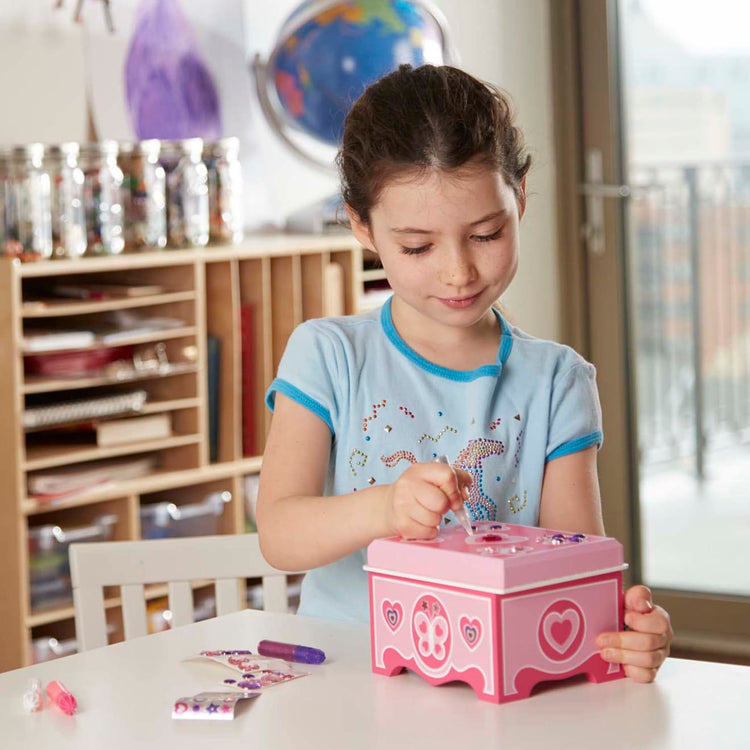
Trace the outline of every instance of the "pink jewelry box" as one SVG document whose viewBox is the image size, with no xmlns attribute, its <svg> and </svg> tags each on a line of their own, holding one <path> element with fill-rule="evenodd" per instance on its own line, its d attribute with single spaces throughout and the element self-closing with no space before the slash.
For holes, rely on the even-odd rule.
<svg viewBox="0 0 750 750">
<path fill-rule="evenodd" d="M 622 630 L 622 571 L 628 566 L 623 563 L 622 546 L 613 538 L 569 533 L 520 525 L 482 521 L 471 524 L 476 532 L 471 537 L 459 526 L 444 527 L 435 541 L 406 541 L 397 537 L 376 540 L 368 546 L 366 569 L 369 577 L 372 671 L 390 676 L 409 668 L 434 685 L 456 680 L 467 682 L 482 700 L 500 703 L 528 697 L 536 683 L 584 674 L 595 683 L 624 677 L 622 666 L 602 661 L 595 640 L 601 632 Z"/>
</svg>

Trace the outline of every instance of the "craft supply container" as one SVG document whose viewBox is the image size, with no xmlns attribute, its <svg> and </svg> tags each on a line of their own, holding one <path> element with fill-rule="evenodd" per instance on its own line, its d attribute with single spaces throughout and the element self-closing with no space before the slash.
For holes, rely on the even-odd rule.
<svg viewBox="0 0 750 750">
<path fill-rule="evenodd" d="M 240 242 L 243 238 L 244 221 L 241 165 L 239 159 L 239 138 L 229 137 L 206 145 L 204 157 L 208 173 L 210 224 L 210 242 L 219 244 Z"/>
<path fill-rule="evenodd" d="M 50 179 L 50 211 L 52 242 L 52 255 L 56 258 L 78 258 L 84 255 L 87 247 L 85 214 L 84 209 L 84 175 L 78 164 L 80 145 L 71 142 L 48 147 L 45 157 L 46 166 Z"/>
<path fill-rule="evenodd" d="M 32 609 L 39 609 L 70 600 L 72 596 L 68 555 L 68 547 L 73 542 L 107 541 L 112 538 L 118 518 L 116 514 L 106 514 L 96 518 L 90 523 L 83 525 L 62 527 L 55 524 L 49 524 L 28 528 L 28 544 L 30 579 L 30 601 Z"/>
<path fill-rule="evenodd" d="M 397 538 L 375 540 L 369 545 L 366 568 L 369 578 L 372 671 L 389 676 L 408 668 L 435 685 L 457 680 L 470 684 L 480 699 L 501 703 L 528 697 L 536 683 L 585 674 L 591 682 L 603 682 L 624 676 L 621 665 L 604 662 L 595 639 L 600 632 L 622 630 L 622 547 L 616 540 L 604 537 L 578 535 L 505 523 L 477 522 L 472 536 L 457 526 L 442 529 L 436 540 L 429 542 L 407 541 Z"/>
<path fill-rule="evenodd" d="M 209 236 L 209 205 L 207 168 L 202 158 L 203 150 L 203 141 L 199 138 L 192 138 L 177 142 L 166 142 L 163 146 L 163 154 L 161 160 L 167 175 L 167 211 L 168 245 L 172 247 L 201 247 L 208 244 Z"/>
<path fill-rule="evenodd" d="M 200 502 L 179 505 L 169 501 L 140 505 L 141 535 L 143 539 L 212 535 L 221 533 L 220 523 L 225 504 L 231 501 L 232 495 L 228 490 L 209 494 Z"/>
<path fill-rule="evenodd" d="M 43 163 L 45 149 L 42 143 L 34 143 L 23 146 L 13 147 L 9 159 L 6 182 L 5 239 L 3 245 L 4 254 L 17 257 L 23 260 L 34 260 L 50 258 L 52 254 L 52 241 L 50 211 L 50 180 Z"/>
<path fill-rule="evenodd" d="M 167 239 L 166 177 L 163 166 L 159 162 L 161 142 L 155 138 L 130 144 L 121 144 L 118 162 L 123 172 L 123 200 L 125 220 L 125 241 L 127 250 L 138 251 L 158 250 L 166 247 Z"/>
<path fill-rule="evenodd" d="M 122 197 L 123 174 L 117 163 L 119 147 L 117 142 L 109 140 L 81 146 L 81 164 L 84 174 L 84 200 L 87 229 L 87 255 L 119 255 L 124 250 L 124 223 Z"/>
</svg>

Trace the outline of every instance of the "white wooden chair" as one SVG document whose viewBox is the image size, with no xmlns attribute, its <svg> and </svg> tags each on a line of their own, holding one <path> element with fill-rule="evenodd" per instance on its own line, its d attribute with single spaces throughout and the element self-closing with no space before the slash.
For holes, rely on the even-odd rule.
<svg viewBox="0 0 750 750">
<path fill-rule="evenodd" d="M 167 583 L 172 628 L 193 622 L 193 602 L 191 581 L 214 581 L 217 616 L 246 608 L 240 594 L 245 592 L 240 579 L 256 577 L 262 578 L 264 610 L 285 613 L 288 608 L 285 573 L 270 566 L 261 555 L 257 534 L 240 534 L 154 540 L 80 543 L 69 545 L 69 555 L 74 601 L 76 634 L 79 651 L 108 645 L 103 586 L 120 586 L 125 640 L 148 634 L 144 584 Z"/>
</svg>

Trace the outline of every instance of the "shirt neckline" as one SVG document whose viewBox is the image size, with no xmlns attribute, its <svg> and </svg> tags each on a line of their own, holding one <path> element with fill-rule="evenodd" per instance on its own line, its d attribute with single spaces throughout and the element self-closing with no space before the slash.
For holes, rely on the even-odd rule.
<svg viewBox="0 0 750 750">
<path fill-rule="evenodd" d="M 491 377 L 499 379 L 502 374 L 502 370 L 511 352 L 513 342 L 510 327 L 504 318 L 496 308 L 492 309 L 501 326 L 501 338 L 495 365 L 484 365 L 472 370 L 456 370 L 436 365 L 420 355 L 405 342 L 397 331 L 392 321 L 391 306 L 393 297 L 391 296 L 383 305 L 380 318 L 383 330 L 388 340 L 394 345 L 396 349 L 421 369 L 433 375 L 460 382 L 469 382 L 482 377 Z"/>
</svg>

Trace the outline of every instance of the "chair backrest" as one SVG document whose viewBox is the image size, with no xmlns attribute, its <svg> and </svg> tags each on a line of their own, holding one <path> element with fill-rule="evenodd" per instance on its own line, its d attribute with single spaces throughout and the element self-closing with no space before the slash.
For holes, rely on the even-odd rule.
<svg viewBox="0 0 750 750">
<path fill-rule="evenodd" d="M 103 588 L 107 586 L 120 586 L 125 640 L 148 634 L 144 584 L 167 583 L 172 628 L 193 622 L 193 602 L 191 581 L 215 581 L 215 595 L 217 616 L 244 609 L 244 578 L 262 577 L 264 610 L 285 613 L 288 608 L 286 573 L 270 566 L 261 555 L 257 534 L 239 534 L 155 540 L 79 543 L 69 545 L 69 555 L 74 601 L 76 635 L 79 651 L 107 645 L 107 628 Z"/>
</svg>

